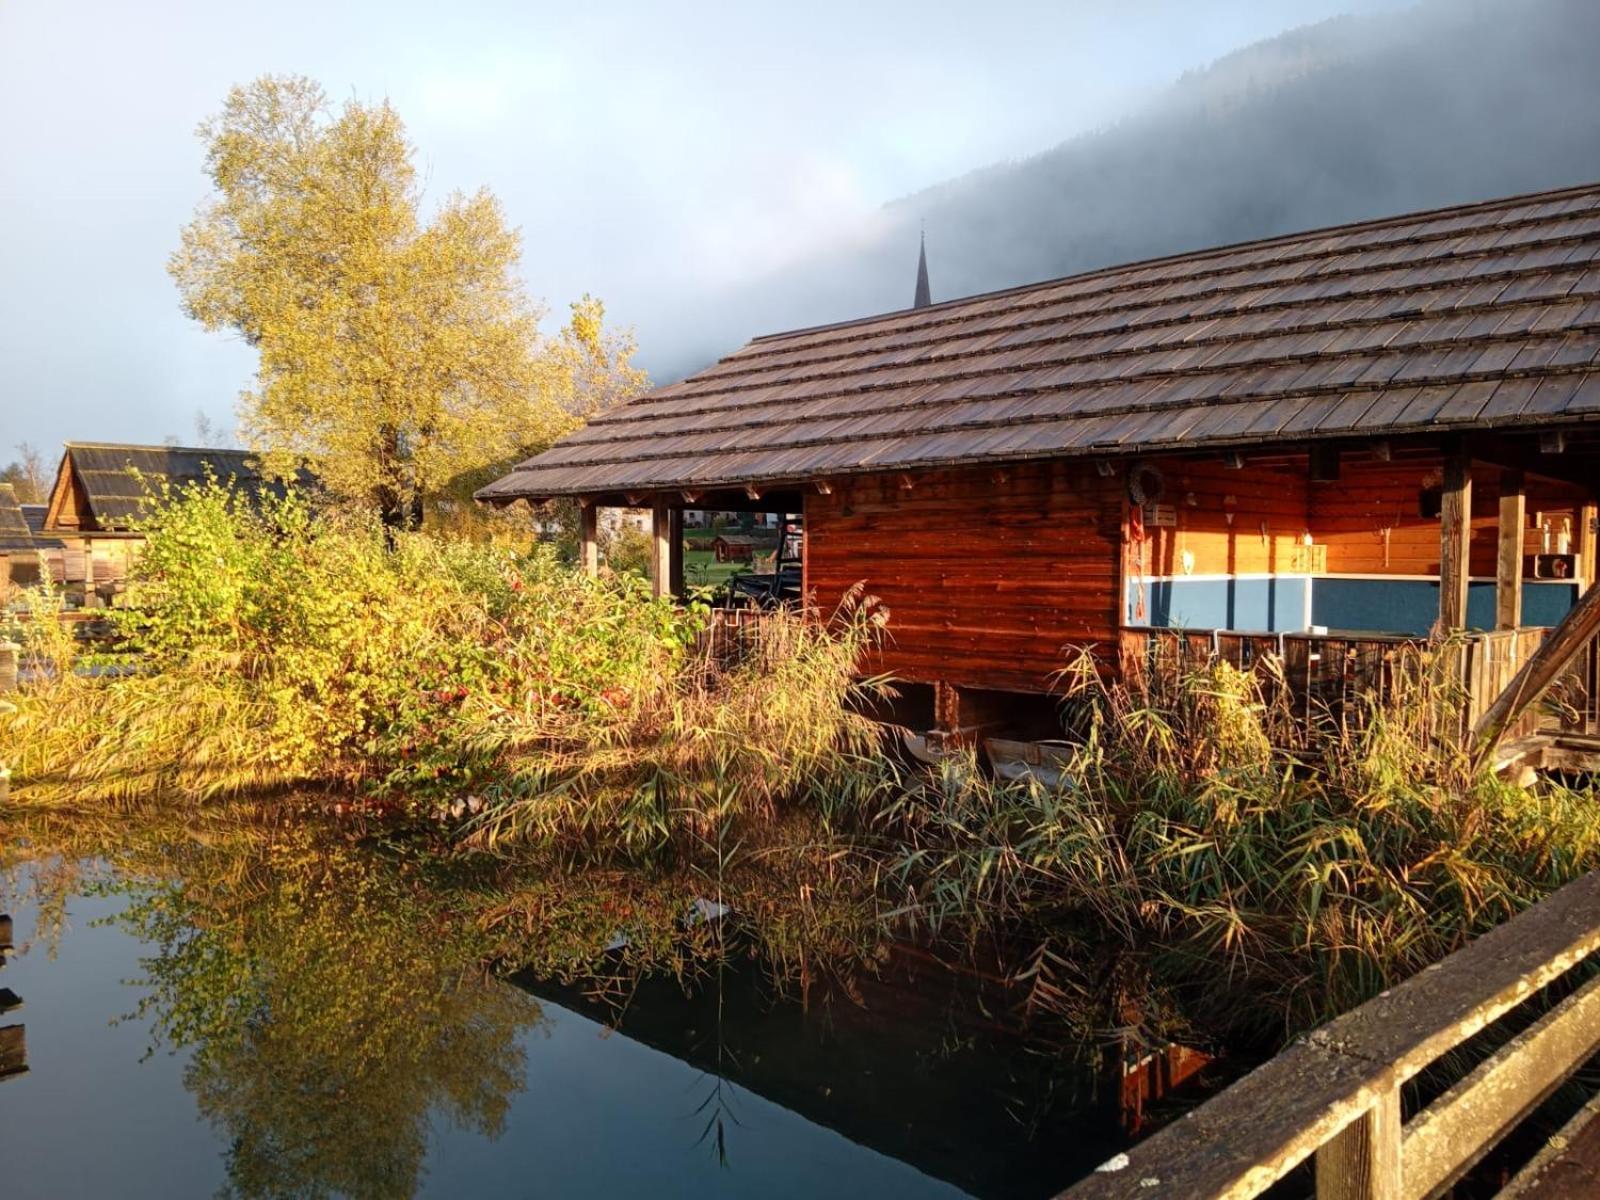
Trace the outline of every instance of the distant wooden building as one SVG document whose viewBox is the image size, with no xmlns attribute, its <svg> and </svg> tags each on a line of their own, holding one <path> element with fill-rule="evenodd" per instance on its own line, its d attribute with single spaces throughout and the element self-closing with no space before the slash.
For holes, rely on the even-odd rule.
<svg viewBox="0 0 1600 1200">
<path fill-rule="evenodd" d="M 12 587 L 35 581 L 38 573 L 37 554 L 34 538 L 12 484 L 0 482 L 0 604 L 8 599 Z"/>
<path fill-rule="evenodd" d="M 720 533 L 713 539 L 711 544 L 715 559 L 718 563 L 737 562 L 752 562 L 757 552 L 768 553 L 776 548 L 778 538 L 730 533 Z"/>
<path fill-rule="evenodd" d="M 803 512 L 805 596 L 826 610 L 860 580 L 890 608 L 889 640 L 876 667 L 932 689 L 941 724 L 959 724 L 1005 695 L 1046 693 L 1068 643 L 1098 646 L 1107 656 L 1160 628 L 1278 639 L 1527 629 L 1557 624 L 1595 578 L 1596 502 L 1600 479 L 1600 184 L 1316 231 L 1135 264 L 850 322 L 759 338 L 706 370 L 614 409 L 478 493 L 491 503 L 574 495 L 587 506 L 651 504 L 656 517 L 658 588 L 675 578 L 673 525 L 683 507 Z"/>
<path fill-rule="evenodd" d="M 80 586 L 91 604 L 112 597 L 122 586 L 143 537 L 134 527 L 147 490 L 164 480 L 178 487 L 203 481 L 210 475 L 253 496 L 271 485 L 262 477 L 253 454 L 243 450 L 71 442 L 66 445 L 37 536 L 53 540 L 58 557 L 57 581 Z"/>
</svg>

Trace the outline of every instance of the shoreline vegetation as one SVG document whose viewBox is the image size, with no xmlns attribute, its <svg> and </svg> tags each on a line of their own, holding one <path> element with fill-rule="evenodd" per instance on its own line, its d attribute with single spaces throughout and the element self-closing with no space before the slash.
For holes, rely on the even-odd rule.
<svg viewBox="0 0 1600 1200">
<path fill-rule="evenodd" d="M 893 941 L 920 940 L 950 958 L 1000 964 L 1018 1023 L 1049 1044 L 1083 1048 L 1113 1034 L 1181 1038 L 1261 1052 L 1383 990 L 1600 863 L 1600 796 L 1546 779 L 1526 788 L 1481 772 L 1429 735 L 1429 716 L 1452 698 L 1426 667 L 1360 719 L 1295 752 L 1274 746 L 1262 680 L 1221 663 L 1134 684 L 1108 682 L 1083 653 L 1061 672 L 1061 721 L 1071 747 L 1060 787 L 991 779 L 969 753 L 915 769 L 891 752 L 890 734 L 866 714 L 893 683 L 855 676 L 862 654 L 893 625 L 860 594 L 827 621 L 779 618 L 756 656 L 727 665 L 698 651 L 706 608 L 651 600 L 642 581 L 624 574 L 589 580 L 547 546 L 523 554 L 310 507 L 298 492 L 246 500 L 216 481 L 151 497 L 125 606 L 110 610 L 129 671 L 86 677 L 48 589 L 31 594 L 32 619 L 19 625 L 34 671 L 0 722 L 0 758 L 12 769 L 11 825 L 50 831 L 39 846 L 104 855 L 124 824 L 200 820 L 238 809 L 271 811 L 274 823 L 329 818 L 375 852 L 427 858 L 432 877 L 505 968 L 621 979 L 618 966 L 685 973 L 732 927 L 744 952 L 803 989 L 875 968 Z M 697 896 L 732 908 L 714 938 L 683 915 Z"/>
</svg>

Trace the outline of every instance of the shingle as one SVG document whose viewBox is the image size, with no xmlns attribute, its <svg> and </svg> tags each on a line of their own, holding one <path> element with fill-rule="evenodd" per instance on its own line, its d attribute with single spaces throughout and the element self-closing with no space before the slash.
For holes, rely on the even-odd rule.
<svg viewBox="0 0 1600 1200">
<path fill-rule="evenodd" d="M 1159 444 L 1424 429 L 1429 422 L 1498 423 L 1598 411 L 1592 372 L 1600 350 L 1600 184 L 1158 260 L 852 322 L 760 338 L 700 373 L 614 410 L 481 493 L 496 497 L 804 478 L 808 472 L 838 471 Z"/>
</svg>

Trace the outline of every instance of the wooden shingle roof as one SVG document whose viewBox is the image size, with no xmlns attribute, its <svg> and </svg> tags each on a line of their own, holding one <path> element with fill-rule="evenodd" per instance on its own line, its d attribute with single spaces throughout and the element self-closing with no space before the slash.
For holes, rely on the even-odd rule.
<svg viewBox="0 0 1600 1200">
<path fill-rule="evenodd" d="M 147 485 L 165 479 L 176 487 L 203 481 L 209 471 L 220 483 L 230 483 L 252 495 L 265 486 L 252 453 L 243 450 L 76 442 L 68 442 L 66 447 L 44 527 L 51 531 L 63 530 L 62 511 L 69 487 L 78 488 L 77 502 L 88 509 L 77 513 L 80 529 L 115 530 L 128 528 L 138 515 Z"/>
<path fill-rule="evenodd" d="M 1335 228 L 1121 267 L 848 323 L 759 338 L 702 372 L 615 408 L 478 493 L 485 500 L 794 482 L 846 474 L 1008 460 L 1459 428 L 1513 427 L 1600 419 L 1600 183 Z"/>
<path fill-rule="evenodd" d="M 0 482 L 0 554 L 10 554 L 34 550 L 34 539 L 17 498 L 13 484 Z"/>
</svg>

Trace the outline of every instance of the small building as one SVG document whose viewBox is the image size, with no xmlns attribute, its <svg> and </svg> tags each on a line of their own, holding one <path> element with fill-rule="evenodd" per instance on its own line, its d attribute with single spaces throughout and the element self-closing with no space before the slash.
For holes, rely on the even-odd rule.
<svg viewBox="0 0 1600 1200">
<path fill-rule="evenodd" d="M 732 533 L 720 533 L 711 541 L 715 560 L 720 563 L 735 562 L 752 562 L 757 553 L 768 553 L 776 548 L 777 541 L 775 537 L 762 538 L 757 536 Z"/>
<path fill-rule="evenodd" d="M 478 493 L 487 502 L 574 496 L 587 507 L 651 504 L 656 519 L 656 586 L 670 588 L 680 510 L 686 507 L 804 513 L 803 586 L 808 602 L 827 612 L 859 581 L 889 609 L 888 639 L 874 668 L 926 689 L 940 726 L 961 727 L 1019 696 L 1049 694 L 1066 644 L 1093 646 L 1110 666 L 1158 631 L 1183 629 L 1216 645 L 1224 634 L 1305 639 L 1304 660 L 1330 662 L 1311 638 L 1416 637 L 1433 629 L 1509 633 L 1513 656 L 1561 620 L 1595 578 L 1600 459 L 1600 183 L 1327 229 L 1133 264 L 868 318 L 759 338 L 705 370 L 611 410 Z"/>
<path fill-rule="evenodd" d="M 37 536 L 54 540 L 59 556 L 58 583 L 81 585 L 86 604 L 107 600 L 120 590 L 143 537 L 134 527 L 148 489 L 165 481 L 176 487 L 199 483 L 211 476 L 254 496 L 272 485 L 262 476 L 253 454 L 244 450 L 75 442 L 66 445 Z"/>
<path fill-rule="evenodd" d="M 0 483 L 0 604 L 8 601 L 12 587 L 34 582 L 38 575 L 37 552 L 32 532 L 11 483 Z"/>
</svg>

